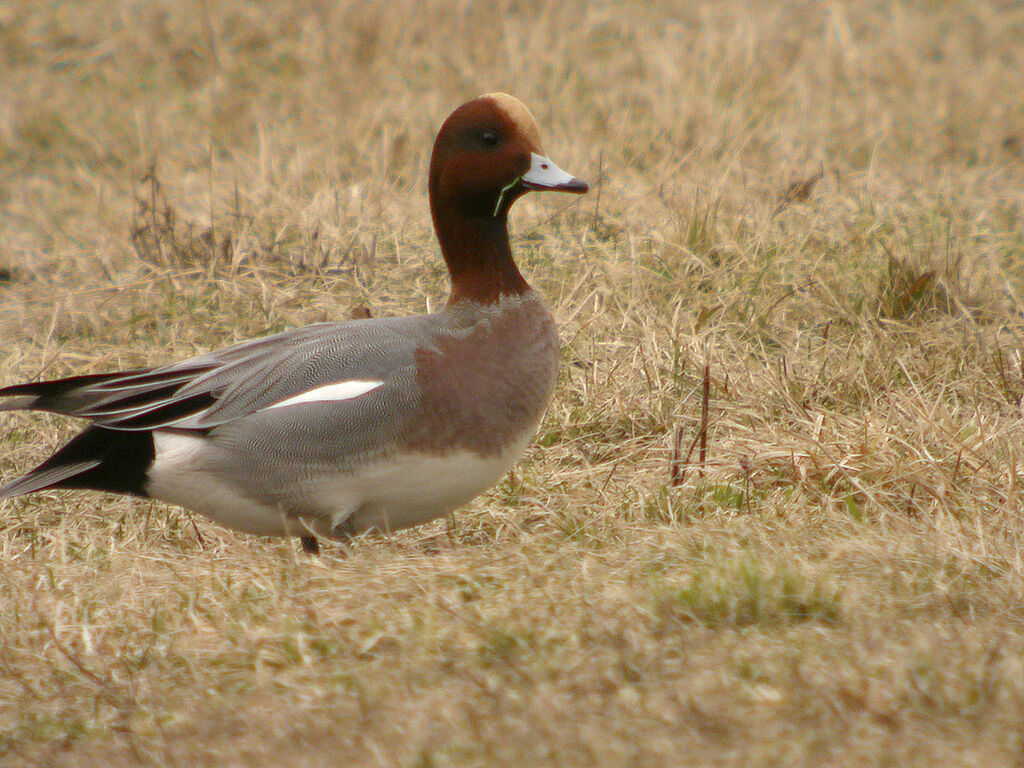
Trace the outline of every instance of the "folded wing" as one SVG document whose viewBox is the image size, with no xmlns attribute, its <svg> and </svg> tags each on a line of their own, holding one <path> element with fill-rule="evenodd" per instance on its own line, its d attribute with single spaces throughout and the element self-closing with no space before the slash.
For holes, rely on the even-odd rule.
<svg viewBox="0 0 1024 768">
<path fill-rule="evenodd" d="M 424 317 L 367 323 L 359 321 L 316 325 L 252 341 L 167 366 L 0 387 L 0 410 L 41 410 L 88 419 L 98 426 L 114 430 L 135 431 L 168 428 L 204 431 L 221 424 L 285 402 L 312 390 L 346 382 L 384 382 L 398 369 L 412 364 L 415 347 L 425 339 Z M 370 391 L 365 387 L 351 391 Z"/>
</svg>

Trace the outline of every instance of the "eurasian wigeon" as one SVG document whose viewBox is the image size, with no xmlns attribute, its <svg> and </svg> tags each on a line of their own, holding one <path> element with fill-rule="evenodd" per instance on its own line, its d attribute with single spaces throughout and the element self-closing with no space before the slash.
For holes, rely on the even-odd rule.
<svg viewBox="0 0 1024 768">
<path fill-rule="evenodd" d="M 558 336 L 551 314 L 514 264 L 507 231 L 507 213 L 516 199 L 532 189 L 585 193 L 588 185 L 557 167 L 542 151 L 537 124 L 525 105 L 509 95 L 493 92 L 456 108 L 438 131 L 430 163 L 429 192 L 433 222 L 452 283 L 446 307 L 429 315 L 323 323 L 246 342 L 171 365 L 10 386 L 0 389 L 0 410 L 41 410 L 89 419 L 87 428 L 31 472 L 0 487 L 0 499 L 53 488 L 91 489 L 159 499 L 194 510 L 236 530 L 264 536 L 300 536 L 306 549 L 316 550 L 316 536 L 342 540 L 371 529 L 394 530 L 430 521 L 463 504 L 495 484 L 525 450 L 551 397 L 556 375 Z"/>
</svg>

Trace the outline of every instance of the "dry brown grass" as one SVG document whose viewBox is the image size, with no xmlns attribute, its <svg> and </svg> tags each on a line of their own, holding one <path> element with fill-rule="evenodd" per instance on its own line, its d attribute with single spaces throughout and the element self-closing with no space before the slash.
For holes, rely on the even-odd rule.
<svg viewBox="0 0 1024 768">
<path fill-rule="evenodd" d="M 538 440 L 511 477 L 449 521 L 305 558 L 290 544 L 239 536 L 165 506 L 84 494 L 47 494 L 0 504 L 0 762 L 11 765 L 327 766 L 1020 765 L 1024 758 L 1024 564 L 1021 541 L 1024 131 L 1024 11 L 1015 3 L 650 3 L 518 2 L 260 3 L 218 2 L 7 4 L 0 13 L 0 383 L 166 361 L 258 334 L 344 315 L 361 302 L 379 316 L 425 311 L 446 293 L 423 193 L 432 132 L 452 107 L 483 90 L 511 90 L 535 109 L 553 159 L 599 187 L 580 202 L 536 196 L 517 205 L 514 222 L 520 264 L 556 309 L 566 346 L 559 388 Z M 0 477 L 30 466 L 75 428 L 62 419 L 4 414 Z M 685 453 L 699 427 L 704 364 L 711 372 L 706 462 L 693 450 L 678 488 L 669 484 L 674 443 Z"/>
</svg>

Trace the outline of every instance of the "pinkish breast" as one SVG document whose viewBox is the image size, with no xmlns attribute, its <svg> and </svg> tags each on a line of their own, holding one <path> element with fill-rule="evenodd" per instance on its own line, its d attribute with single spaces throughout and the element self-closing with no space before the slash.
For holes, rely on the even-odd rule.
<svg viewBox="0 0 1024 768">
<path fill-rule="evenodd" d="M 449 450 L 470 450 L 486 457 L 500 454 L 535 430 L 552 393 L 557 373 L 558 343 L 557 326 L 539 297 L 531 291 L 487 306 L 466 302 L 444 309 L 450 317 L 430 345 L 416 350 L 417 380 L 420 388 L 425 419 L 417 425 L 407 444 L 411 448 L 443 453 Z"/>
</svg>

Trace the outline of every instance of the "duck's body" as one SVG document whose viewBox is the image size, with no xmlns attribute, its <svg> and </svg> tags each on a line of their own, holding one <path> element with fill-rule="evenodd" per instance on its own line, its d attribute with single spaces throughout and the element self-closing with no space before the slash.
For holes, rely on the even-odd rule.
<svg viewBox="0 0 1024 768">
<path fill-rule="evenodd" d="M 164 367 L 0 388 L 0 410 L 46 410 L 90 419 L 94 423 L 34 471 L 0 488 L 0 498 L 51 488 L 84 488 L 153 497 L 195 510 L 231 528 L 261 535 L 344 538 L 370 529 L 393 530 L 425 522 L 456 508 L 496 483 L 525 449 L 552 394 L 559 346 L 554 321 L 538 295 L 528 287 L 512 260 L 506 232 L 507 207 L 528 188 L 584 192 L 587 187 L 540 155 L 535 126 L 521 103 L 498 93 L 472 101 L 455 111 L 439 132 L 431 165 L 431 209 L 453 285 L 449 304 L 433 315 L 320 324 L 249 342 Z"/>
<path fill-rule="evenodd" d="M 232 528 L 263 535 L 293 535 L 306 528 L 321 536 L 338 537 L 374 528 L 392 530 L 422 523 L 461 505 L 493 485 L 507 471 L 526 446 L 551 395 L 557 364 L 557 335 L 553 321 L 538 296 L 532 293 L 488 306 L 462 304 L 431 315 L 378 322 L 367 320 L 321 326 L 303 341 L 291 334 L 275 337 L 260 368 L 271 367 L 281 358 L 287 362 L 310 350 L 310 361 L 338 363 L 353 386 L 320 395 L 343 398 L 279 405 L 287 399 L 334 386 L 338 373 L 313 376 L 270 394 L 242 392 L 244 415 L 235 415 L 199 437 L 180 430 L 155 430 L 156 459 L 147 472 L 144 493 L 200 512 Z M 505 340 L 528 329 L 518 345 L 501 355 Z M 505 377 L 506 365 L 530 375 Z"/>
</svg>

